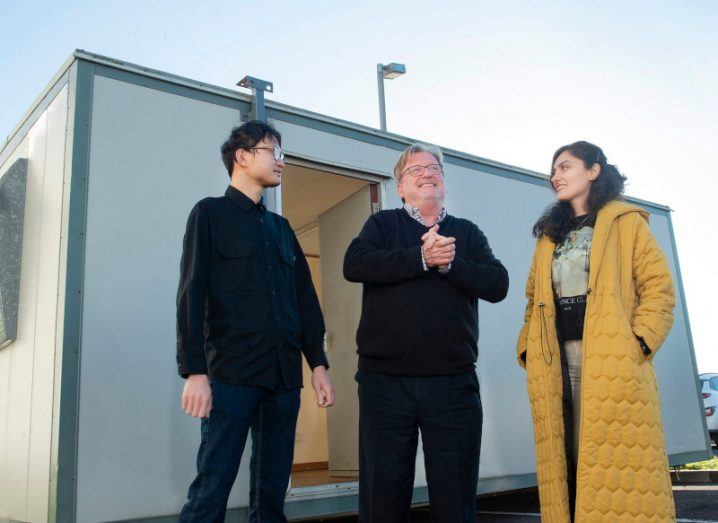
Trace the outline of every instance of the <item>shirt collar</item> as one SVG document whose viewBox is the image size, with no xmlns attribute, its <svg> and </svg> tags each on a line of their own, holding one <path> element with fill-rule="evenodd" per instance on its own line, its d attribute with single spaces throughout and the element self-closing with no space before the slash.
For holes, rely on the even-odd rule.
<svg viewBox="0 0 718 523">
<path fill-rule="evenodd" d="M 267 209 L 263 203 L 263 196 L 259 202 L 255 204 L 254 201 L 242 192 L 234 187 L 229 185 L 224 195 L 239 205 L 242 210 L 246 212 L 252 210 L 255 206 L 260 211 L 264 212 Z"/>
<path fill-rule="evenodd" d="M 410 216 L 421 224 L 427 227 L 430 226 L 426 224 L 418 208 L 410 204 L 405 202 L 403 207 Z M 442 208 L 441 212 L 439 214 L 435 223 L 439 223 L 446 217 L 447 213 L 446 209 Z M 430 225 L 432 226 L 435 224 Z"/>
</svg>

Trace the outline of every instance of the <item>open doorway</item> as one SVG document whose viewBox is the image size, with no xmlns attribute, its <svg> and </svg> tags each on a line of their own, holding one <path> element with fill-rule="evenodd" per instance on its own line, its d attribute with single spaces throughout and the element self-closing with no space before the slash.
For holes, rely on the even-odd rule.
<svg viewBox="0 0 718 523">
<path fill-rule="evenodd" d="M 306 167 L 288 164 L 284 169 L 281 189 L 282 215 L 288 219 L 306 256 L 324 314 L 327 332 L 325 347 L 331 368 L 330 373 L 335 387 L 336 405 L 328 409 L 318 409 L 310 380 L 312 373 L 304 361 L 303 366 L 304 387 L 301 394 L 302 403 L 297 424 L 294 460 L 291 483 L 293 489 L 358 481 L 358 406 L 354 376 L 357 362 L 355 336 L 361 310 L 361 285 L 347 283 L 343 277 L 343 259 L 346 248 L 378 203 L 378 188 L 376 184 L 366 180 Z"/>
</svg>

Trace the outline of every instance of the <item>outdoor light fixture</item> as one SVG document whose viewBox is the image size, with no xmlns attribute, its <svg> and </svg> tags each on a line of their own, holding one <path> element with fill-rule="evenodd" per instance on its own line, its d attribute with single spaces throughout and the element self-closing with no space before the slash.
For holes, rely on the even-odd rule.
<svg viewBox="0 0 718 523">
<path fill-rule="evenodd" d="M 380 129 L 386 131 L 386 114 L 384 88 L 384 79 L 394 79 L 406 73 L 406 68 L 404 64 L 392 63 L 386 65 L 379 63 L 377 66 L 377 77 L 379 100 L 380 122 Z"/>
<path fill-rule="evenodd" d="M 393 79 L 406 73 L 406 68 L 404 64 L 391 63 L 387 65 L 378 64 L 381 66 L 383 74 L 383 78 L 388 79 Z"/>
</svg>

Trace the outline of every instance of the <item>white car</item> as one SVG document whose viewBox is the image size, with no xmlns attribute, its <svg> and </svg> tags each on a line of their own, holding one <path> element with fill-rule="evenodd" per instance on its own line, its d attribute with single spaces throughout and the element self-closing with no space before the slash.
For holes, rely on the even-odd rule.
<svg viewBox="0 0 718 523">
<path fill-rule="evenodd" d="M 707 426 L 712 441 L 718 446 L 718 373 L 706 373 L 699 376 L 701 383 Z"/>
</svg>

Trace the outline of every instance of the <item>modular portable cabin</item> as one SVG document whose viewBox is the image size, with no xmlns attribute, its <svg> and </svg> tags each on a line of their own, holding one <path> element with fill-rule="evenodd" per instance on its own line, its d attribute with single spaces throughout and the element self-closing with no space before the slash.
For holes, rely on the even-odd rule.
<svg viewBox="0 0 718 523">
<path fill-rule="evenodd" d="M 222 194 L 229 180 L 219 157 L 219 146 L 232 128 L 259 106 L 253 96 L 80 51 L 73 54 L 19 123 L 0 151 L 0 412 L 0 521 L 62 522 L 139 521 L 172 521 L 182 506 L 194 471 L 200 424 L 178 408 L 183 383 L 175 368 L 175 300 L 182 238 L 188 211 L 199 198 Z M 317 409 L 306 386 L 296 440 L 295 470 L 285 504 L 290 519 L 354 512 L 357 505 L 357 414 L 354 335 L 360 311 L 361 286 L 343 281 L 341 266 L 345 247 L 372 211 L 399 206 L 391 171 L 399 152 L 414 140 L 269 101 L 265 114 L 282 134 L 287 161 L 281 188 L 266 193 L 268 207 L 288 217 L 308 258 L 326 316 L 328 352 L 338 405 L 326 411 Z M 448 212 L 478 222 L 511 275 L 510 295 L 498 305 L 480 304 L 479 376 L 485 414 L 479 494 L 536 485 L 532 430 L 524 373 L 515 362 L 515 342 L 525 303 L 523 291 L 532 252 L 531 224 L 551 199 L 544 175 L 445 148 Z M 674 327 L 656 361 L 668 453 L 673 465 L 706 458 L 709 447 L 669 208 L 634 199 L 651 212 L 651 227 L 667 255 L 679 290 Z M 230 499 L 230 520 L 245 521 L 248 502 L 248 459 L 244 460 Z M 417 458 L 414 502 L 428 500 L 421 450 Z"/>
</svg>

